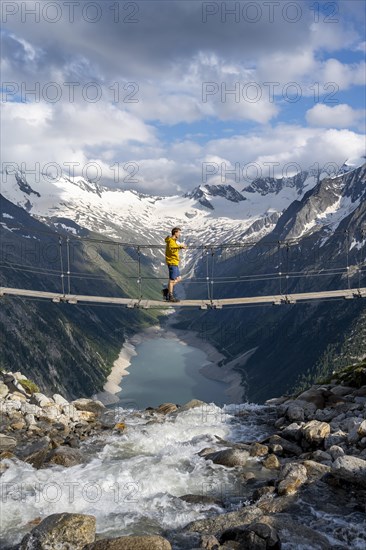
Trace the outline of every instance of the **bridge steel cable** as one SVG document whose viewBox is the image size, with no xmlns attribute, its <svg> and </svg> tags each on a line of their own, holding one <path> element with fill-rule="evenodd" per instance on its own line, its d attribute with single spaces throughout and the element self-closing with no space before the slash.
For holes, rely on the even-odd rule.
<svg viewBox="0 0 366 550">
<path fill-rule="evenodd" d="M 62 294 L 65 295 L 64 276 L 64 271 L 62 253 L 62 238 L 60 235 L 59 240 L 59 245 L 60 263 L 60 273 L 62 290 Z"/>
<path fill-rule="evenodd" d="M 66 242 L 67 244 L 67 268 L 68 286 L 68 294 L 71 294 L 71 288 L 70 269 L 70 240 L 68 235 Z"/>
<path fill-rule="evenodd" d="M 144 244 L 126 242 L 111 238 L 105 239 L 99 239 L 91 237 L 75 235 L 65 231 L 61 234 L 58 230 L 48 231 L 32 228 L 27 228 L 27 232 L 30 233 L 42 235 L 48 235 L 54 237 L 64 237 L 66 232 L 69 236 L 70 240 L 92 242 L 103 244 L 118 244 L 127 247 L 131 247 L 131 246 L 143 248 L 163 249 L 165 245 L 155 243 L 149 244 L 150 243 Z M 268 240 L 264 241 L 263 238 L 256 240 L 247 240 L 244 242 L 240 242 L 222 243 L 210 245 L 216 248 L 222 248 L 220 247 L 231 248 L 253 246 L 260 243 L 264 246 L 276 246 L 279 241 L 277 240 Z M 280 242 L 294 244 L 300 241 L 300 237 L 294 237 L 289 239 L 285 239 Z M 301 237 L 301 239 L 317 240 L 319 237 L 315 234 L 313 235 L 308 235 L 305 237 Z M 188 247 L 191 249 L 200 249 L 202 245 L 193 243 Z M 344 231 L 334 231 L 328 236 L 339 235 L 344 235 Z"/>
<path fill-rule="evenodd" d="M 218 307 L 219 302 L 225 302 L 225 307 L 249 307 L 249 303 L 244 303 L 244 298 L 223 299 L 214 301 L 214 284 L 235 284 L 242 282 L 279 281 L 279 297 L 286 298 L 289 292 L 289 279 L 297 280 L 301 278 L 347 276 L 347 289 L 352 292 L 342 297 L 352 297 L 354 293 L 351 287 L 351 274 L 350 259 L 351 247 L 349 230 L 331 233 L 346 235 L 346 246 L 342 247 L 346 254 L 346 266 L 304 271 L 290 271 L 289 258 L 291 244 L 296 245 L 299 239 L 292 239 L 262 242 L 258 241 L 239 243 L 220 243 L 216 245 L 190 245 L 189 248 L 195 250 L 201 250 L 203 260 L 206 254 L 206 277 L 191 277 L 183 281 L 188 284 L 202 284 L 206 279 L 208 305 Z M 126 247 L 137 253 L 137 266 L 138 304 L 143 301 L 143 291 L 142 286 L 143 280 L 157 280 L 166 278 L 142 276 L 142 249 L 164 249 L 162 245 L 127 243 L 112 240 L 88 238 L 49 232 L 41 232 L 58 237 L 59 269 L 36 267 L 26 264 L 7 262 L 0 262 L 0 267 L 31 273 L 49 276 L 59 276 L 61 280 L 61 287 L 62 297 L 66 298 L 65 277 L 67 277 L 67 297 L 71 297 L 71 281 L 72 277 L 80 279 L 105 280 L 105 276 L 84 272 L 71 272 L 70 244 L 74 238 L 78 242 L 91 242 L 108 245 L 114 245 Z M 253 273 L 249 275 L 223 276 L 214 277 L 215 261 L 220 261 L 220 253 L 227 249 L 232 250 L 246 248 L 259 242 L 275 250 L 274 245 L 277 245 L 278 261 L 277 271 L 266 273 Z M 361 288 L 361 278 L 364 271 L 364 251 L 362 245 L 358 259 L 358 282 L 359 296 L 363 295 L 365 289 Z M 145 299 L 146 307 L 161 307 L 160 301 Z M 66 253 L 67 269 L 65 272 L 64 253 L 63 245 L 66 241 Z M 195 304 L 203 300 L 183 300 L 182 305 L 195 302 Z M 15 294 L 15 292 L 6 292 L 6 287 L 0 287 L 1 294 Z M 14 291 L 19 290 L 19 296 L 31 297 L 20 292 L 26 289 L 7 289 Z M 99 296 L 89 296 L 88 303 L 93 298 L 107 298 Z M 362 229 L 361 234 L 363 243 L 366 230 Z M 57 298 L 57 294 L 44 292 L 43 295 L 51 295 Z M 313 297 L 308 299 L 319 299 L 324 292 L 319 292 L 319 298 Z M 262 297 L 258 296 L 247 299 L 259 299 Z M 37 293 L 34 299 L 43 299 L 36 297 L 38 291 L 28 291 Z M 132 275 L 125 278 L 137 278 Z M 286 255 L 285 260 L 283 256 L 284 249 Z M 79 299 L 87 297 L 80 295 Z M 301 297 L 302 303 L 306 297 Z M 307 293 L 312 295 L 318 293 Z M 237 299 L 237 303 L 232 302 Z M 250 304 L 256 306 L 260 304 Z"/>
</svg>

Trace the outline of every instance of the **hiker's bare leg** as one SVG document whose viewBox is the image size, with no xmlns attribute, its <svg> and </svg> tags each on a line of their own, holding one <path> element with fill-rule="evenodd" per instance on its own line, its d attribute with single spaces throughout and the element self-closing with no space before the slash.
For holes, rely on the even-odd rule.
<svg viewBox="0 0 366 550">
<path fill-rule="evenodd" d="M 181 281 L 181 276 L 177 277 L 177 279 L 173 280 L 171 280 L 169 278 L 168 289 L 169 294 L 173 294 L 173 289 L 175 285 Z"/>
</svg>

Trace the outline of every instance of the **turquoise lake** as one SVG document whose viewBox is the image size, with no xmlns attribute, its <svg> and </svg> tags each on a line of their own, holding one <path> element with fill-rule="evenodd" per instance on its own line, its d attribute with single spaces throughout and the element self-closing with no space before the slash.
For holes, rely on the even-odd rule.
<svg viewBox="0 0 366 550">
<path fill-rule="evenodd" d="M 192 399 L 200 399 L 206 402 L 212 402 L 220 406 L 229 402 L 223 391 L 228 387 L 225 383 L 208 379 L 199 373 L 199 369 L 205 364 L 209 363 L 206 354 L 198 348 L 183 344 L 176 340 L 164 338 L 148 339 L 136 346 L 137 355 L 132 357 L 130 366 L 128 367 L 129 375 L 124 377 L 121 383 L 122 391 L 116 394 L 120 401 L 120 405 L 124 407 L 139 408 L 154 407 L 166 402 L 182 404 Z"/>
</svg>

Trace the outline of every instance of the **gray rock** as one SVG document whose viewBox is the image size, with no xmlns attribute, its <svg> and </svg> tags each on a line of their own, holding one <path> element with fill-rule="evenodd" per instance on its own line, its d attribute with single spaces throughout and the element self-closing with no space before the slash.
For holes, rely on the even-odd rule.
<svg viewBox="0 0 366 550">
<path fill-rule="evenodd" d="M 49 448 L 50 440 L 49 436 L 45 436 L 34 441 L 27 441 L 18 445 L 15 450 L 14 453 L 19 459 L 25 462 L 32 464 L 36 468 L 40 468 L 43 464 L 47 454 Z"/>
<path fill-rule="evenodd" d="M 39 392 L 34 392 L 36 393 L 33 393 L 29 401 L 31 404 L 35 404 L 39 406 L 40 407 L 42 407 L 47 404 L 55 404 L 53 400 L 45 395 Z"/>
<path fill-rule="evenodd" d="M 345 452 L 344 451 L 341 447 L 336 445 L 332 445 L 329 449 L 329 452 L 333 460 L 334 460 L 342 456 L 344 456 Z"/>
<path fill-rule="evenodd" d="M 82 550 L 171 550 L 171 546 L 168 540 L 158 535 L 152 535 L 148 536 L 124 536 L 113 539 L 108 539 L 100 540 L 91 544 L 86 545 Z"/>
<path fill-rule="evenodd" d="M 218 549 L 220 544 L 218 540 L 215 536 L 211 535 L 202 535 L 201 538 L 200 544 L 200 548 L 207 550 L 216 550 Z"/>
<path fill-rule="evenodd" d="M 312 453 L 312 457 L 315 461 L 320 462 L 330 463 L 332 461 L 332 457 L 330 453 L 323 451 L 318 449 Z"/>
<path fill-rule="evenodd" d="M 299 522 L 295 521 L 289 514 L 280 513 L 273 516 L 265 516 L 260 519 L 261 523 L 265 523 L 273 527 L 278 534 L 283 546 L 287 548 L 297 549 L 300 548 L 310 550 L 331 550 L 332 547 L 325 536 L 306 526 Z"/>
<path fill-rule="evenodd" d="M 355 388 L 353 388 L 346 386 L 336 385 L 338 386 L 332 386 L 330 390 L 333 395 L 340 396 L 344 396 L 350 394 L 354 391 Z"/>
<path fill-rule="evenodd" d="M 324 408 L 325 404 L 324 393 L 323 389 L 314 386 L 300 394 L 297 398 L 297 400 L 305 401 L 314 405 L 314 413 L 316 409 L 320 409 Z"/>
<path fill-rule="evenodd" d="M 358 427 L 354 427 L 347 435 L 347 442 L 352 445 L 356 443 L 357 443 L 360 438 L 358 431 Z"/>
<path fill-rule="evenodd" d="M 274 454 L 269 454 L 262 463 L 263 466 L 268 469 L 279 469 L 281 464 L 280 463 L 276 455 Z"/>
<path fill-rule="evenodd" d="M 331 471 L 331 467 L 329 465 L 321 464 L 315 461 L 311 460 L 305 460 L 303 463 L 306 469 L 308 479 L 311 481 L 314 481 L 319 479 L 323 477 L 323 476 Z"/>
<path fill-rule="evenodd" d="M 97 414 L 102 413 L 106 408 L 101 401 L 97 400 L 89 399 L 85 398 L 81 398 L 71 402 L 71 403 L 77 410 L 91 412 Z"/>
<path fill-rule="evenodd" d="M 299 463 L 294 462 L 286 464 L 282 467 L 278 481 L 278 485 L 277 489 L 279 495 L 286 495 L 295 493 L 302 484 L 306 482 L 307 478 L 307 471 L 304 465 Z"/>
<path fill-rule="evenodd" d="M 323 409 L 319 409 L 316 411 L 314 419 L 320 421 L 325 422 L 329 422 L 334 419 L 334 418 L 337 414 L 337 411 L 333 408 L 329 408 L 327 407 Z"/>
<path fill-rule="evenodd" d="M 84 457 L 81 451 L 77 449 L 66 446 L 61 446 L 54 449 L 48 454 L 46 459 L 47 463 L 61 465 L 67 467 L 76 466 L 74 465 L 80 464 L 84 461 Z"/>
<path fill-rule="evenodd" d="M 269 450 L 268 446 L 261 444 L 257 442 L 253 442 L 255 443 L 252 443 L 249 450 L 250 456 L 255 457 L 262 457 L 267 455 Z"/>
<path fill-rule="evenodd" d="M 94 541 L 96 521 L 95 517 L 91 515 L 64 513 L 53 514 L 47 517 L 29 533 L 22 539 L 19 550 L 47 550 L 59 548 L 69 548 L 73 550 L 82 550 L 88 544 Z"/>
<path fill-rule="evenodd" d="M 0 413 L 3 414 L 7 414 L 9 415 L 12 411 L 17 410 L 21 410 L 22 404 L 23 403 L 19 400 L 8 400 L 4 401 L 1 401 Z"/>
<path fill-rule="evenodd" d="M 311 420 L 302 427 L 301 430 L 304 438 L 308 443 L 318 445 L 323 442 L 325 438 L 330 434 L 330 426 L 328 423 L 315 420 Z"/>
<path fill-rule="evenodd" d="M 305 417 L 305 413 L 304 409 L 299 403 L 293 402 L 288 406 L 286 413 L 287 418 L 292 422 L 301 421 L 303 421 Z"/>
<path fill-rule="evenodd" d="M 180 406 L 176 412 L 179 413 L 198 407 L 202 407 L 206 408 L 208 405 L 206 402 L 195 399 L 192 400 L 181 406 Z"/>
<path fill-rule="evenodd" d="M 197 520 L 190 523 L 183 529 L 183 531 L 194 532 L 206 534 L 213 534 L 216 536 L 224 530 L 230 528 L 235 527 L 238 525 L 248 525 L 262 516 L 263 512 L 256 506 L 247 506 L 237 511 L 218 515 L 212 518 Z"/>
<path fill-rule="evenodd" d="M 350 482 L 363 487 L 366 487 L 366 460 L 356 457 L 348 455 L 344 455 L 336 459 L 333 464 L 331 473 L 336 477 Z"/>
<path fill-rule="evenodd" d="M 205 455 L 205 460 L 212 460 L 215 464 L 219 464 L 227 467 L 244 466 L 246 463 L 249 456 L 248 451 L 236 449 L 224 449 L 226 450 L 219 451 Z"/>
<path fill-rule="evenodd" d="M 295 422 L 293 422 L 283 429 L 281 433 L 283 437 L 297 441 L 298 441 L 302 438 L 301 429 L 302 425 Z"/>
<path fill-rule="evenodd" d="M 68 405 L 69 403 L 62 395 L 58 394 L 53 394 L 53 396 L 52 396 L 55 403 L 60 406 L 64 405 Z"/>
<path fill-rule="evenodd" d="M 158 413 L 163 414 L 169 414 L 177 410 L 177 405 L 172 403 L 164 403 L 160 405 L 154 410 Z"/>
<path fill-rule="evenodd" d="M 33 404 L 26 402 L 21 404 L 21 412 L 24 414 L 28 414 L 26 413 L 32 414 L 37 416 L 42 413 L 42 408 L 37 405 L 33 403 Z"/>
<path fill-rule="evenodd" d="M 8 389 L 7 385 L 2 382 L 0 382 L 0 397 L 1 399 L 5 398 L 8 394 L 9 393 L 9 389 Z"/>
<path fill-rule="evenodd" d="M 358 434 L 361 438 L 366 437 L 366 420 L 365 420 L 363 421 L 362 421 L 358 428 Z"/>
<path fill-rule="evenodd" d="M 279 446 L 282 448 L 283 452 L 289 455 L 293 455 L 298 456 L 302 453 L 302 449 L 299 445 L 280 436 L 276 434 L 269 438 L 270 446 L 273 452 L 277 452 L 281 449 L 276 449 L 275 446 Z"/>
<path fill-rule="evenodd" d="M 7 435 L 0 433 L 0 452 L 5 451 L 12 450 L 17 444 L 17 440 Z"/>
<path fill-rule="evenodd" d="M 324 440 L 324 447 L 326 450 L 333 446 L 333 445 L 337 445 L 338 446 L 345 443 L 347 435 L 344 431 L 340 430 L 338 430 L 328 435 Z"/>
<path fill-rule="evenodd" d="M 223 531 L 219 541 L 223 545 L 218 548 L 235 548 L 249 550 L 264 550 L 268 549 L 275 550 L 280 550 L 281 546 L 280 540 L 276 531 L 273 527 L 260 521 L 256 521 L 248 526 L 241 526 Z M 240 546 L 232 546 L 230 545 L 236 543 Z M 230 546 L 225 546 L 225 543 L 229 543 Z"/>
</svg>

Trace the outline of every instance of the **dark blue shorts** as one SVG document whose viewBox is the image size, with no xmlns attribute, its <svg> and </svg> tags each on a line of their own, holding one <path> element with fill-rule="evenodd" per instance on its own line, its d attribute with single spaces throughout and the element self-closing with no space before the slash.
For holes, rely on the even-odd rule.
<svg viewBox="0 0 366 550">
<path fill-rule="evenodd" d="M 169 273 L 169 278 L 170 280 L 174 280 L 178 278 L 180 275 L 179 267 L 176 265 L 168 265 Z"/>
</svg>

